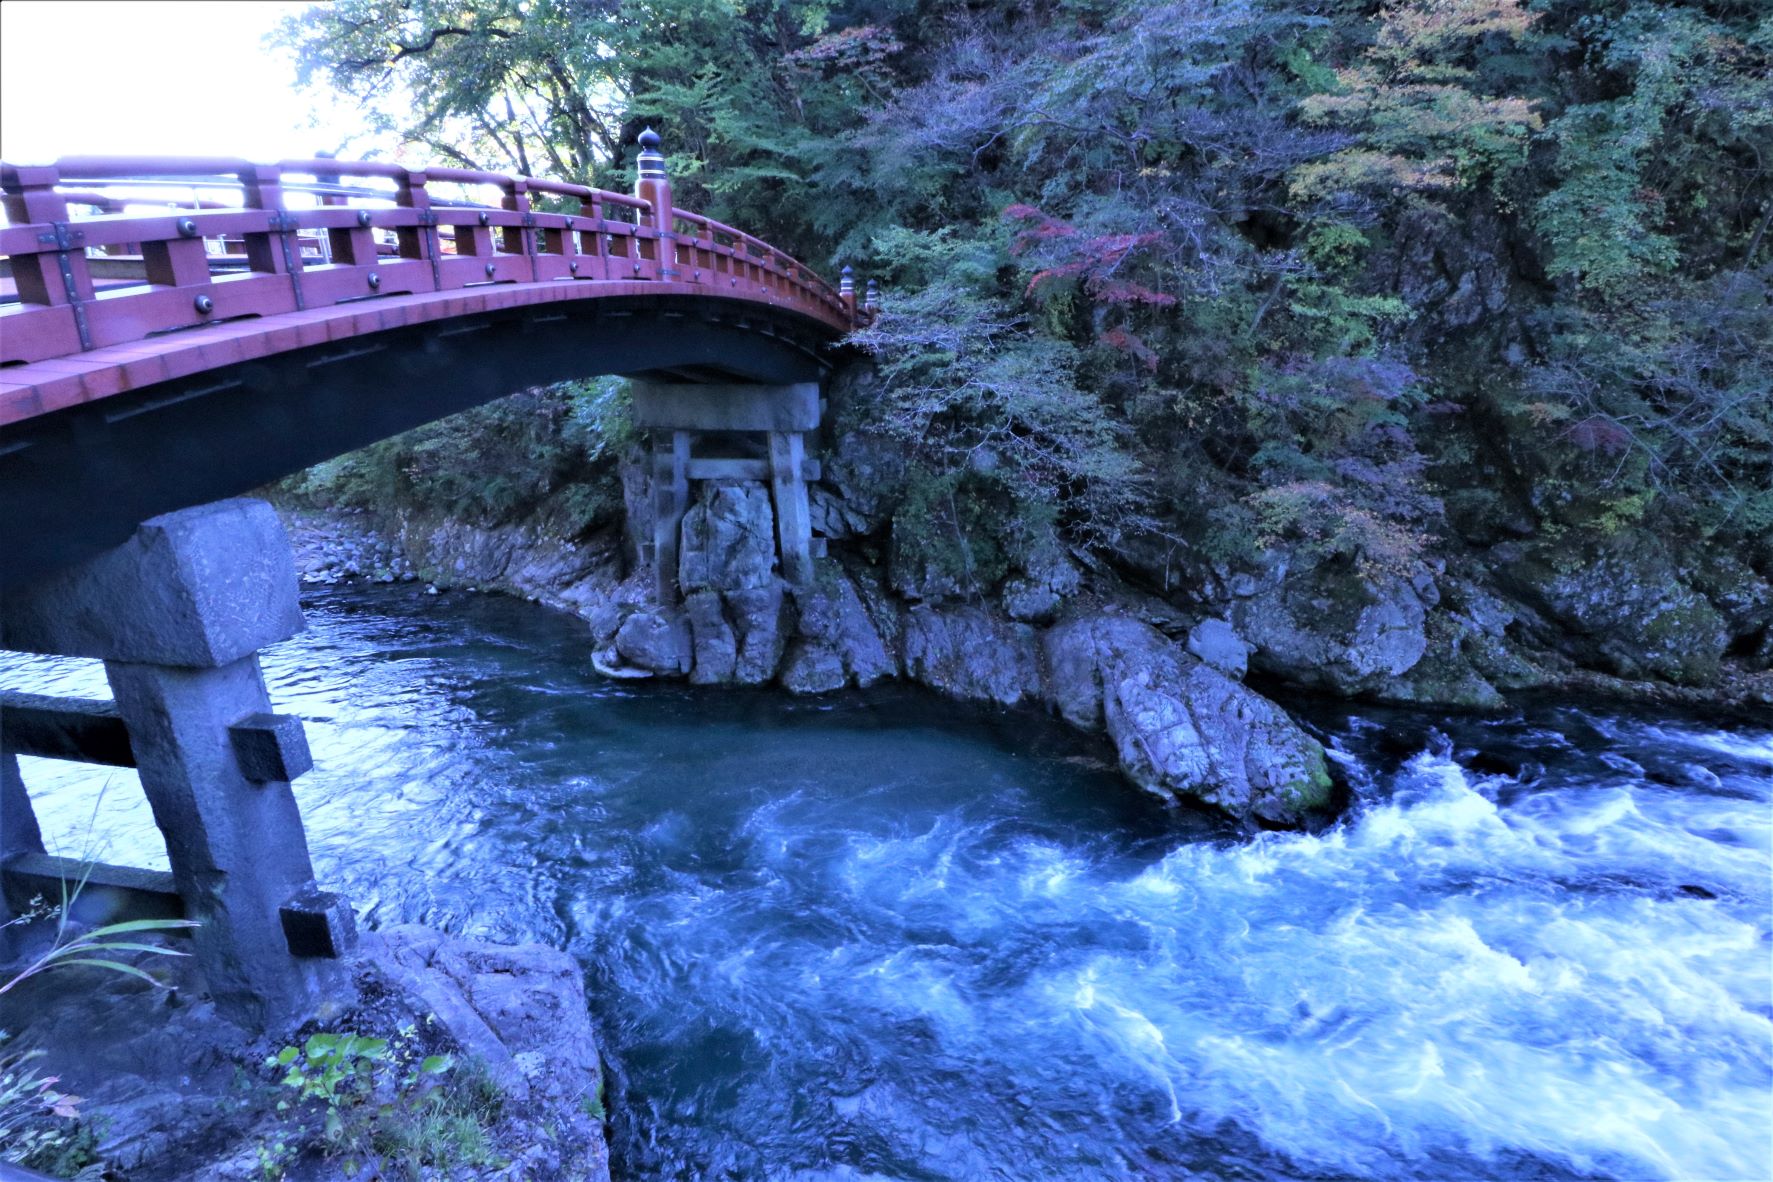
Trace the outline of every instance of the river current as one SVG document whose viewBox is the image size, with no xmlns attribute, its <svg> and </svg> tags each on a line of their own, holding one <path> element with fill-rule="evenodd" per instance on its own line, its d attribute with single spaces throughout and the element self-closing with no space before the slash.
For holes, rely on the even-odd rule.
<svg viewBox="0 0 1773 1182">
<path fill-rule="evenodd" d="M 1773 1176 L 1773 721 L 1747 724 L 1553 705 L 1499 718 L 1467 720 L 1321 705 L 1308 711 L 1353 790 L 1349 812 L 1323 833 L 1245 835 L 1206 814 L 1168 813 L 1120 780 L 1104 746 L 1036 713 L 970 709 L 905 689 L 824 699 L 608 682 L 592 674 L 580 625 L 511 600 L 374 589 L 310 597 L 308 633 L 265 654 L 265 672 L 278 708 L 304 716 L 318 766 L 296 786 L 321 882 L 347 893 L 367 926 L 417 921 L 488 939 L 541 939 L 580 957 L 611 1073 L 612 1144 L 619 1177 L 642 1179 L 942 1180 L 1277 1179 L 1761 1181 Z M 164 853 L 132 773 L 24 760 L 43 829 L 63 853 L 164 867 Z M 0 673 L 6 687 L 108 697 L 101 668 L 88 662 L 14 659 Z"/>
</svg>

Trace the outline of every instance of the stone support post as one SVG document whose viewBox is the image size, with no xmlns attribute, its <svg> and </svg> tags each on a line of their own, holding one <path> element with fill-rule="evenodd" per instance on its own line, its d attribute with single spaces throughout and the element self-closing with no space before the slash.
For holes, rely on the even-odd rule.
<svg viewBox="0 0 1773 1182">
<path fill-rule="evenodd" d="M 272 716 L 256 652 L 302 629 L 293 562 L 277 515 L 262 501 L 232 500 L 150 519 L 124 545 L 7 597 L 3 616 L 5 648 L 102 658 L 157 825 L 166 839 L 173 879 L 187 916 L 197 921 L 195 950 L 206 984 L 223 1013 L 258 1027 L 274 1027 L 299 1019 L 312 1008 L 331 961 L 292 953 L 288 929 L 321 911 L 345 939 L 350 912 L 316 891 L 299 812 L 288 781 L 264 780 L 264 759 L 244 768 L 241 751 L 253 752 L 283 733 L 289 758 L 267 765 L 294 776 L 306 765 L 299 731 Z"/>
<path fill-rule="evenodd" d="M 654 526 L 654 551 L 657 598 L 661 604 L 676 602 L 678 589 L 679 530 L 688 507 L 688 467 L 690 448 L 690 432 L 677 430 L 656 433 L 653 470 Z"/>
<path fill-rule="evenodd" d="M 810 513 L 808 492 L 803 470 L 805 458 L 804 437 L 801 432 L 771 432 L 768 437 L 772 500 L 774 504 L 780 559 L 784 577 L 795 586 L 805 586 L 812 578 Z"/>
<path fill-rule="evenodd" d="M 820 396 L 816 382 L 789 385 L 633 382 L 632 395 L 636 426 L 654 432 L 653 487 L 654 507 L 654 550 L 660 603 L 675 602 L 678 595 L 677 564 L 680 525 L 688 502 L 688 478 L 750 478 L 750 464 L 758 464 L 756 477 L 770 480 L 782 575 L 799 585 L 811 579 L 812 537 L 807 482 L 815 468 L 806 458 L 805 435 L 820 425 Z M 690 433 L 762 435 L 768 461 L 698 458 L 690 456 L 689 441 Z"/>
</svg>

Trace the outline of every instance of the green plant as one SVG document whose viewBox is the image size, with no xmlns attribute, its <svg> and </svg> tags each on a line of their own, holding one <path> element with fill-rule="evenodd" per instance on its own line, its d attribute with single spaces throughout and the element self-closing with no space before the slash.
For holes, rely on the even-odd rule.
<svg viewBox="0 0 1773 1182">
<path fill-rule="evenodd" d="M 49 1156 L 63 1154 L 74 1142 L 78 1130 L 66 1123 L 79 1120 L 81 1097 L 57 1090 L 58 1076 L 40 1074 L 31 1064 L 44 1055 L 41 1050 L 20 1050 L 7 1045 L 11 1035 L 0 1030 L 0 1162 L 41 1167 Z"/>
<path fill-rule="evenodd" d="M 189 955 L 181 950 L 116 938 L 143 933 L 173 931 L 197 926 L 194 921 L 150 919 L 128 921 L 101 926 L 75 935 L 68 935 L 66 905 L 58 909 L 58 929 L 53 946 L 14 976 L 0 985 L 1 996 L 27 979 L 54 968 L 76 965 L 89 965 L 139 978 L 159 988 L 165 984 L 141 968 L 115 959 L 112 954 L 130 952 L 172 957 Z"/>
<path fill-rule="evenodd" d="M 603 1079 L 600 1075 L 593 1090 L 582 1097 L 580 1103 L 581 1111 L 590 1118 L 601 1122 L 607 1119 L 607 1112 Z"/>
<path fill-rule="evenodd" d="M 502 1104 L 502 1097 L 480 1071 L 458 1071 L 453 1055 L 420 1053 L 417 1026 L 409 1023 L 391 1039 L 351 1033 L 320 1032 L 265 1059 L 266 1068 L 281 1072 L 276 1110 L 291 1117 L 271 1143 L 258 1146 L 261 1174 L 267 1179 L 279 1179 L 310 1141 L 326 1159 L 339 1160 L 347 1173 L 354 1173 L 373 1159 L 384 1175 L 417 1178 L 421 1168 L 493 1165 L 494 1152 L 487 1130 Z"/>
<path fill-rule="evenodd" d="M 60 1076 L 39 1074 L 33 1065 L 45 1052 L 7 1047 L 9 1033 L 0 1030 L 0 1162 L 11 1162 L 67 1176 L 95 1159 L 91 1126 L 81 1124 L 80 1097 L 56 1089 Z M 118 938 L 197 927 L 194 921 L 161 919 L 126 921 L 77 932 L 70 918 L 72 908 L 86 882 L 85 874 L 71 886 L 63 880 L 59 902 L 51 905 L 39 896 L 27 911 L 0 926 L 11 927 L 55 918 L 55 926 L 48 950 L 0 983 L 2 996 L 32 977 L 57 969 L 82 964 L 140 978 L 159 988 L 162 983 L 140 968 L 115 958 L 130 953 L 174 957 L 187 955 L 180 950 Z"/>
</svg>

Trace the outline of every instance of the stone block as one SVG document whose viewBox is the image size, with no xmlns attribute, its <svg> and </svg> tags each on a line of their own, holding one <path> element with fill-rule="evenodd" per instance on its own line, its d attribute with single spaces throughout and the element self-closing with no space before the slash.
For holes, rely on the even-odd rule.
<svg viewBox="0 0 1773 1182">
<path fill-rule="evenodd" d="M 15 911 L 26 912 L 37 897 L 54 904 L 65 896 L 73 899 L 68 918 L 78 923 L 94 926 L 140 919 L 185 919 L 187 912 L 170 873 L 60 857 L 39 852 L 17 854 L 7 859 L 0 873 L 6 899 Z"/>
<path fill-rule="evenodd" d="M 354 915 L 347 901 L 340 895 L 310 886 L 288 901 L 278 912 L 291 955 L 306 958 L 339 958 L 356 945 L 357 937 Z"/>
<path fill-rule="evenodd" d="M 254 713 L 229 726 L 229 735 L 241 772 L 245 778 L 256 783 L 289 782 L 312 769 L 313 761 L 301 719 L 295 716 L 270 713 Z"/>
<path fill-rule="evenodd" d="M 815 430 L 821 417 L 818 383 L 802 383 L 782 386 L 725 384 L 670 384 L 634 381 L 631 388 L 635 425 L 640 428 L 697 431 L 738 431 L 801 432 Z"/>
<path fill-rule="evenodd" d="M 284 531 L 273 509 L 261 500 L 232 499 L 148 519 L 127 542 L 91 560 L 7 594 L 0 617 L 0 644 L 8 649 L 175 667 L 215 669 L 298 633 L 304 625 L 297 599 L 297 575 Z"/>
</svg>

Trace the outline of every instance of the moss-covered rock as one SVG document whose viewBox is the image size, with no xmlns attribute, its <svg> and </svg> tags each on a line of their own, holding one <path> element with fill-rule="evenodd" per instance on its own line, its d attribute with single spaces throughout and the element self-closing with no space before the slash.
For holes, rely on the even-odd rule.
<svg viewBox="0 0 1773 1182">
<path fill-rule="evenodd" d="M 1414 581 L 1394 575 L 1366 578 L 1351 565 L 1302 563 L 1279 554 L 1261 576 L 1234 581 L 1230 617 L 1239 634 L 1253 646 L 1252 666 L 1293 683 L 1326 689 L 1345 695 L 1384 694 L 1418 664 L 1428 647 L 1426 623 L 1429 608 L 1438 598 L 1432 577 L 1426 570 Z"/>
<path fill-rule="evenodd" d="M 1640 534 L 1568 537 L 1527 546 L 1497 547 L 1496 573 L 1504 585 L 1560 627 L 1544 639 L 1582 665 L 1627 678 L 1651 678 L 1695 687 L 1715 683 L 1731 633 L 1722 615 L 1684 579 L 1672 549 L 1660 539 Z"/>
</svg>

